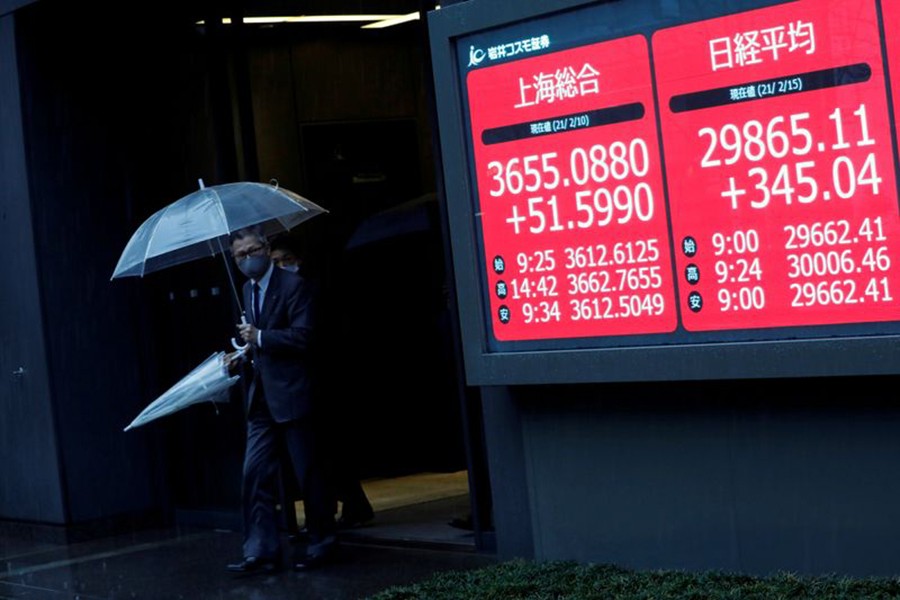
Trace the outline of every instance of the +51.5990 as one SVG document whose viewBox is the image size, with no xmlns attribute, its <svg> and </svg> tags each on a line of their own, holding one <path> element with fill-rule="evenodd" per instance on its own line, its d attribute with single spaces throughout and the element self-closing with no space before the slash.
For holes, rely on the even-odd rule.
<svg viewBox="0 0 900 600">
<path fill-rule="evenodd" d="M 492 197 L 560 191 L 556 193 L 526 197 L 525 204 L 513 203 L 505 221 L 513 227 L 515 235 L 524 231 L 535 234 L 628 223 L 633 220 L 648 221 L 653 218 L 655 210 L 653 192 L 649 184 L 643 181 L 635 183 L 624 181 L 631 178 L 641 178 L 647 175 L 650 165 L 647 144 L 639 137 L 628 142 L 616 141 L 608 145 L 595 144 L 587 148 L 575 147 L 568 154 L 567 168 L 556 166 L 560 161 L 557 151 L 487 163 L 491 184 L 489 193 Z M 568 188 L 578 188 L 564 195 Z"/>
</svg>

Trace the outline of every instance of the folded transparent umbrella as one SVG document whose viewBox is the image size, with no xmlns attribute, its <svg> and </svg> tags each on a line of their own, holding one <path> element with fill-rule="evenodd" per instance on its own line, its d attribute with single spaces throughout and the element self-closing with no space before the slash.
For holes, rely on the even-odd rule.
<svg viewBox="0 0 900 600">
<path fill-rule="evenodd" d="M 224 362 L 225 352 L 219 352 L 212 355 L 144 409 L 123 431 L 127 431 L 156 419 L 179 411 L 191 405 L 203 402 L 227 402 L 229 388 L 240 378 L 238 375 L 230 376 Z"/>
</svg>

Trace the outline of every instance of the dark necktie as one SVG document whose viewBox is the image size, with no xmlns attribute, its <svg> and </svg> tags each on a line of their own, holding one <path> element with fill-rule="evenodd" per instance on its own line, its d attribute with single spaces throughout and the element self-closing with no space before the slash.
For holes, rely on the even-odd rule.
<svg viewBox="0 0 900 600">
<path fill-rule="evenodd" d="M 260 288 L 258 283 L 254 283 L 252 289 L 253 313 L 253 322 L 258 325 L 259 321 L 260 307 Z"/>
</svg>

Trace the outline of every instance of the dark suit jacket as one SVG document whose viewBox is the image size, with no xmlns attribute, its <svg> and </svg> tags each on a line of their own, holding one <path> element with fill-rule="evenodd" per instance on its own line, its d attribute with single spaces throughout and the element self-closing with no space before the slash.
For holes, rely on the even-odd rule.
<svg viewBox="0 0 900 600">
<path fill-rule="evenodd" d="M 259 322 L 254 324 L 261 330 L 261 346 L 252 348 L 251 359 L 258 384 L 248 386 L 251 392 L 260 382 L 273 419 L 278 422 L 284 422 L 308 415 L 313 407 L 311 374 L 310 369 L 313 333 L 313 300 L 311 288 L 300 275 L 274 267 L 265 295 Z M 243 298 L 252 322 L 252 298 L 251 283 L 248 279 L 243 286 Z M 251 397 L 249 393 L 245 401 L 245 408 L 249 411 Z"/>
</svg>

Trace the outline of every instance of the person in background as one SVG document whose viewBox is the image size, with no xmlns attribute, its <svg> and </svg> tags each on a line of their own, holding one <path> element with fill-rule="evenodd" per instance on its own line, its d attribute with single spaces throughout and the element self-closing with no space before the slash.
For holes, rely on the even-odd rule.
<svg viewBox="0 0 900 600">
<path fill-rule="evenodd" d="M 301 271 L 301 261 L 297 253 L 288 239 L 284 236 L 274 238 L 271 242 L 270 253 L 271 259 L 276 266 L 291 272 L 298 273 Z"/>
<path fill-rule="evenodd" d="M 365 525 L 374 519 L 374 510 L 362 486 L 353 464 L 352 454 L 355 449 L 352 443 L 337 425 L 346 420 L 330 413 L 324 428 L 329 432 L 325 435 L 329 450 L 328 463 L 332 471 L 331 477 L 341 509 L 341 513 L 337 523 L 340 528 L 355 528 Z M 287 234 L 271 239 L 270 256 L 275 265 L 283 269 L 305 275 L 305 270 L 299 253 Z M 291 482 L 287 473 L 285 487 L 289 496 L 283 504 L 288 507 L 292 505 L 291 497 L 300 499 L 302 494 L 296 482 Z"/>
<path fill-rule="evenodd" d="M 305 552 L 293 565 L 297 571 L 316 567 L 334 558 L 337 548 L 336 499 L 325 468 L 317 402 L 314 386 L 314 370 L 310 366 L 315 351 L 314 302 L 310 288 L 301 276 L 275 267 L 266 238 L 260 229 L 248 228 L 232 234 L 231 251 L 237 267 L 247 278 L 243 288 L 243 299 L 249 322 L 237 325 L 241 340 L 250 346 L 245 354 L 233 353 L 227 355 L 226 362 L 232 369 L 241 368 L 247 382 L 245 400 L 247 432 L 242 481 L 244 532 L 242 561 L 227 565 L 227 571 L 238 573 L 274 572 L 281 568 L 281 550 L 276 508 L 279 499 L 278 474 L 287 453 L 294 477 L 304 491 L 305 524 L 309 534 Z"/>
</svg>

